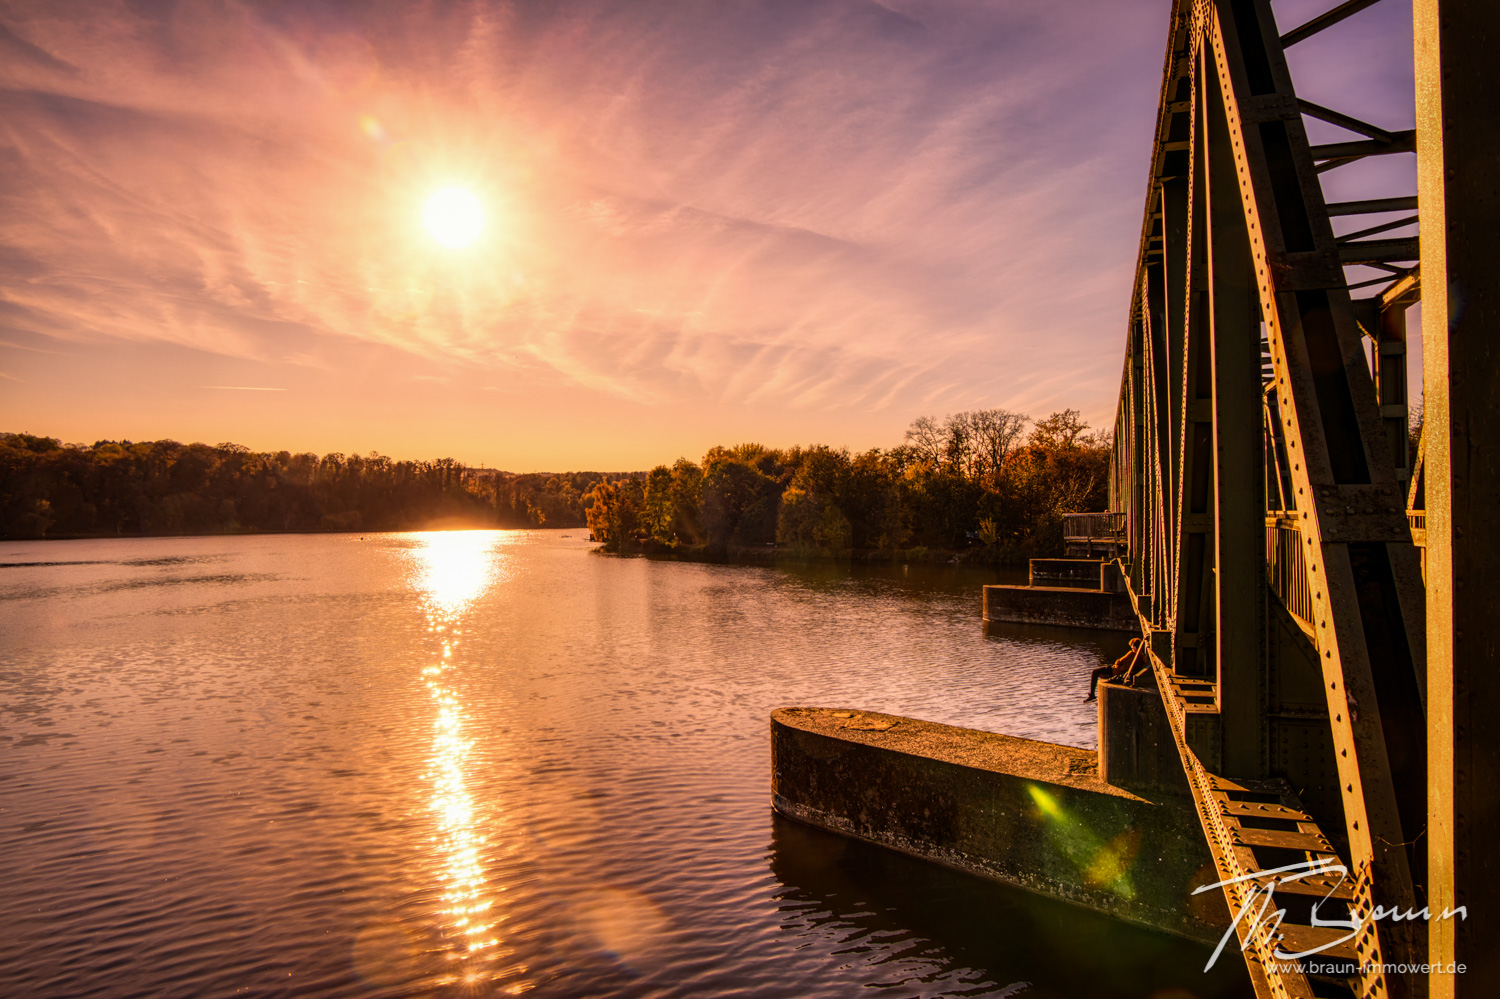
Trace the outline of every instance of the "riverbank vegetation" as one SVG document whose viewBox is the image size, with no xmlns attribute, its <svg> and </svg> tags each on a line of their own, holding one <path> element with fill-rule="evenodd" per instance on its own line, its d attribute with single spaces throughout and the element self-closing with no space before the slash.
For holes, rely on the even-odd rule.
<svg viewBox="0 0 1500 999">
<path fill-rule="evenodd" d="M 599 483 L 585 501 L 589 530 L 609 550 L 731 555 L 769 548 L 805 555 L 920 556 L 935 549 L 996 561 L 1010 561 L 1062 551 L 1062 514 L 1104 509 L 1110 440 L 1106 434 L 1091 432 L 1075 410 L 1063 410 L 1033 424 L 1026 416 L 998 409 L 915 420 L 899 446 L 856 453 L 823 445 L 778 450 L 754 444 L 712 448 L 699 464 L 684 459 L 652 469 L 646 476 Z"/>
<path fill-rule="evenodd" d="M 270 532 L 411 530 L 435 526 L 509 527 L 584 526 L 584 497 L 601 481 L 629 481 L 630 473 L 518 474 L 466 467 L 450 458 L 427 461 L 396 461 L 381 455 L 258 453 L 236 444 L 184 444 L 174 441 L 100 441 L 90 445 L 64 445 L 56 439 L 25 434 L 0 434 L 0 531 L 8 538 L 205 534 Z"/>
<path fill-rule="evenodd" d="M 778 450 L 754 444 L 712 448 L 698 463 L 685 458 L 641 473 L 515 473 L 467 467 L 451 459 L 396 461 L 384 456 L 251 451 L 237 444 L 105 441 L 86 446 L 28 434 L 0 434 L 0 533 L 9 538 L 329 531 L 413 530 L 436 526 L 521 527 L 587 527 L 607 550 L 719 557 L 776 551 L 812 556 L 948 558 L 954 553 L 1001 562 L 1060 551 L 1062 513 L 1103 509 L 1109 442 L 1068 409 L 1038 421 L 1002 409 L 916 419 L 898 446 L 856 453 L 820 444 Z"/>
</svg>

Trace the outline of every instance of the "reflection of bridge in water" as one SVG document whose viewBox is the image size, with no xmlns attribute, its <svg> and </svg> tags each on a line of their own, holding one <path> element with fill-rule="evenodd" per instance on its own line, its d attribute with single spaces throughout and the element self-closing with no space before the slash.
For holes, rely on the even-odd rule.
<svg viewBox="0 0 1500 999">
<path fill-rule="evenodd" d="M 1256 922 L 1258 877 L 1224 889 L 1258 995 L 1500 995 L 1496 856 L 1485 844 L 1495 827 L 1497 733 L 1495 535 L 1500 418 L 1495 238 L 1500 229 L 1500 100 L 1485 44 L 1500 39 L 1500 3 L 1415 0 L 1417 130 L 1391 131 L 1297 97 L 1283 51 L 1375 2 L 1351 0 L 1279 38 L 1267 0 L 1178 0 L 1174 7 L 1112 456 L 1111 507 L 1123 521 L 1124 565 L 1177 749 L 1220 877 L 1335 857 L 1351 874 L 1320 916 L 1357 922 L 1358 930 L 1314 925 L 1303 886 L 1277 885 L 1285 923 Z M 1417 152 L 1418 191 L 1329 203 L 1320 178 L 1366 157 Z M 1416 463 L 1408 461 L 1407 308 L 1421 301 L 1426 422 Z M 1353 974 L 1322 977 L 1278 958 L 1277 949 L 1350 961 Z M 1381 972 L 1379 965 L 1466 963 L 1467 974 Z M 1305 117 L 1352 132 L 1349 141 L 1310 144 Z M 1373 917 L 1428 909 L 1431 921 Z"/>
<path fill-rule="evenodd" d="M 1500 996 L 1500 857 L 1485 842 L 1500 826 L 1500 678 L 1497 674 L 1500 459 L 1500 243 L 1500 95 L 1486 49 L 1500 37 L 1500 4 L 1489 0 L 1414 0 L 1417 129 L 1393 131 L 1297 97 L 1284 51 L 1376 3 L 1350 0 L 1280 36 L 1268 0 L 1174 0 L 1110 470 L 1112 511 L 1068 518 L 1067 554 L 1094 562 L 1033 564 L 1032 586 L 987 586 L 986 618 L 1137 630 L 1149 655 L 1147 688 L 1101 684 L 1099 753 L 859 711 L 789 707 L 772 715 L 774 805 L 785 815 L 1200 941 L 1236 933 L 1259 997 Z M 1416 152 L 1418 191 L 1366 191 L 1360 200 L 1325 200 L 1321 177 L 1349 164 Z M 1408 452 L 1407 310 L 1421 302 L 1426 425 L 1414 462 Z M 1313 145 L 1307 119 L 1353 136 Z M 1228 911 L 1199 910 L 1207 891 L 1221 892 Z"/>
</svg>

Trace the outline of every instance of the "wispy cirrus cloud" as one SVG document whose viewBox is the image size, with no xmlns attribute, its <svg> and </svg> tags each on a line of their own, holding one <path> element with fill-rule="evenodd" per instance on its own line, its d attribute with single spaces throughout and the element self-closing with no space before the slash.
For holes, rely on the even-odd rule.
<svg viewBox="0 0 1500 999">
<path fill-rule="evenodd" d="M 1101 416 L 1112 405 L 1167 6 L 1162 0 L 1090 6 L 1080 19 L 1039 0 L 990 4 L 832 0 L 813 3 L 340 4 L 186 3 L 148 13 L 114 1 L 8 11 L 0 17 L 0 164 L 7 178 L 0 192 L 0 325 L 35 342 L 116 343 L 199 351 L 248 365 L 335 371 L 374 363 L 360 345 L 395 351 L 457 382 L 565 386 L 608 406 L 715 407 L 752 413 L 802 412 L 813 436 L 828 411 L 892 428 L 921 411 L 1001 404 L 1020 409 L 1080 405 Z M 471 186 L 489 205 L 493 224 L 473 251 L 442 251 L 419 231 L 421 198 L 440 182 Z M 336 391 L 346 407 L 390 391 L 413 374 L 386 360 Z"/>
</svg>

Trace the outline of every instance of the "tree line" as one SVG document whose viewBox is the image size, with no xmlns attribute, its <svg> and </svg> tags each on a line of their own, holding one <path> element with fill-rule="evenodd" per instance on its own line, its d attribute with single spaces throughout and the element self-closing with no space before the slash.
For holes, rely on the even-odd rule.
<svg viewBox="0 0 1500 999">
<path fill-rule="evenodd" d="M 698 464 L 684 458 L 639 476 L 599 482 L 584 501 L 589 531 L 609 551 L 728 551 L 772 547 L 807 554 L 838 554 L 854 552 L 918 554 L 917 550 L 975 549 L 1000 562 L 1062 552 L 1062 515 L 1105 509 L 1110 438 L 1106 432 L 1091 432 L 1076 410 L 1064 410 L 1034 422 L 1023 414 L 991 409 L 914 420 L 899 446 L 856 453 L 823 445 L 775 449 L 753 444 L 712 448 Z"/>
<path fill-rule="evenodd" d="M 1063 513 L 1104 508 L 1110 440 L 1069 409 L 1034 422 L 1023 414 L 991 409 L 913 420 L 900 445 L 857 453 L 820 444 L 779 449 L 753 444 L 712 448 L 698 463 L 685 459 L 644 472 L 513 473 L 468 467 L 451 458 L 402 462 L 377 454 L 255 452 L 238 444 L 102 441 L 87 446 L 29 434 L 0 433 L 0 533 L 10 539 L 273 532 L 414 530 L 438 526 L 587 528 L 607 550 L 723 554 L 770 547 L 804 554 L 899 553 L 977 549 L 1001 561 L 1059 552 Z"/>
<path fill-rule="evenodd" d="M 57 438 L 4 432 L 0 437 L 0 532 L 9 539 L 114 535 L 153 535 L 315 531 L 406 530 L 445 525 L 516 528 L 584 526 L 586 498 L 600 481 L 629 481 L 631 475 L 593 472 L 519 474 L 470 468 L 450 458 L 422 461 L 396 461 L 378 454 L 254 452 L 239 444 L 183 444 L 176 441 L 99 441 L 91 445 L 61 443 Z"/>
</svg>

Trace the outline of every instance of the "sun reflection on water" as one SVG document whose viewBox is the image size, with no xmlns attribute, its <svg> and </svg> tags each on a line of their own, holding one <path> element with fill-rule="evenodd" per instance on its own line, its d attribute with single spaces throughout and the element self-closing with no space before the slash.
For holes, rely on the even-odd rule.
<svg viewBox="0 0 1500 999">
<path fill-rule="evenodd" d="M 465 662 L 459 651 L 470 605 L 504 576 L 498 532 L 433 532 L 418 536 L 412 584 L 422 596 L 433 652 L 422 674 L 435 708 L 429 778 L 432 784 L 430 809 L 435 821 L 444 934 L 449 940 L 449 959 L 458 963 L 456 980 L 471 982 L 496 977 L 495 964 L 502 956 L 498 914 L 494 912 L 495 900 L 488 886 L 485 858 L 490 839 L 469 784 L 476 749 L 459 683 Z M 522 969 L 506 968 L 505 978 Z"/>
<path fill-rule="evenodd" d="M 484 593 L 494 582 L 499 571 L 498 533 L 491 531 L 429 532 L 419 536 L 419 546 L 416 550 L 418 571 L 414 583 L 425 599 L 430 626 L 435 624 L 440 633 L 445 625 L 457 624 L 470 603 Z"/>
</svg>

